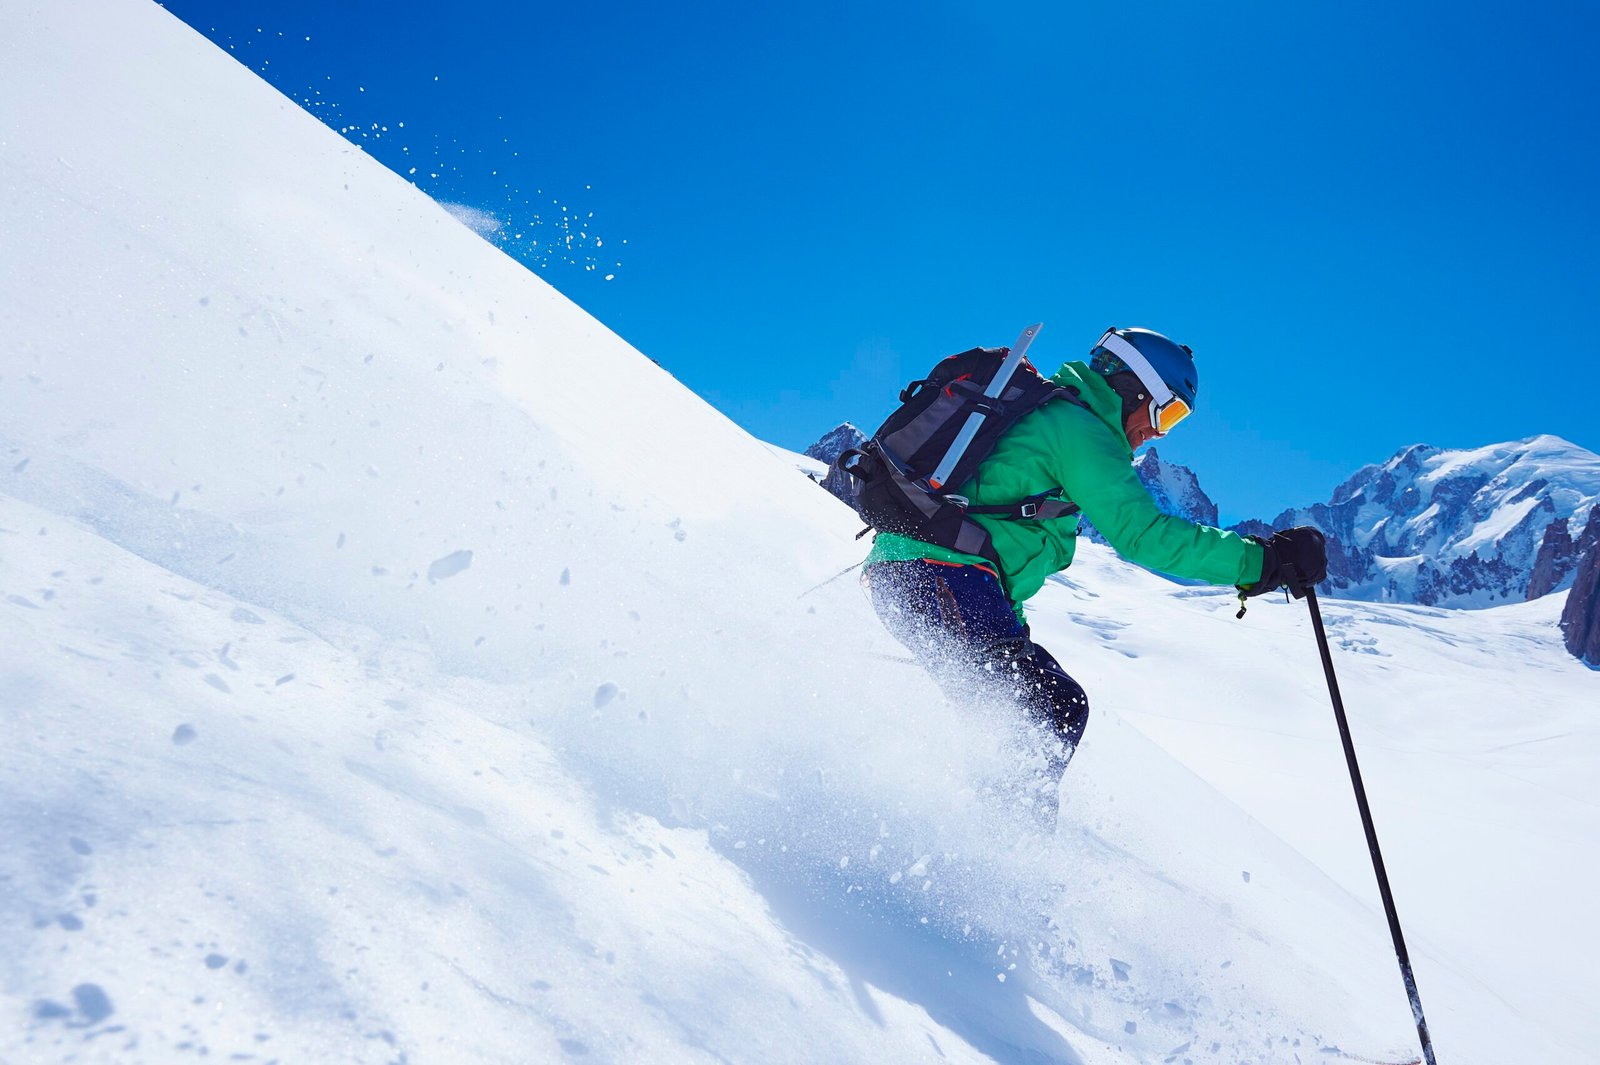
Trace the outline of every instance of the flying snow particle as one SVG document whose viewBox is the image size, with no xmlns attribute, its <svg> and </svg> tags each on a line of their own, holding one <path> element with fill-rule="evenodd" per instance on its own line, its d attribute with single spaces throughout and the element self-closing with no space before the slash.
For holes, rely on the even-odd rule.
<svg viewBox="0 0 1600 1065">
<path fill-rule="evenodd" d="M 503 231 L 504 225 L 501 219 L 492 213 L 466 204 L 441 201 L 440 206 L 467 227 L 486 239 L 491 238 Z"/>
</svg>

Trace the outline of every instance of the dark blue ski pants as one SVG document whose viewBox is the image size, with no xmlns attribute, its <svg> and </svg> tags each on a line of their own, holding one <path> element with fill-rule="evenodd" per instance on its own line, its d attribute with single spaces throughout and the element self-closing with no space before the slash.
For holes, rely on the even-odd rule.
<svg viewBox="0 0 1600 1065">
<path fill-rule="evenodd" d="M 866 567 L 862 578 L 878 615 L 888 629 L 951 696 L 970 693 L 976 687 L 990 686 L 1008 690 L 1033 720 L 1055 732 L 1064 745 L 1059 768 L 1064 768 L 1085 731 L 1089 704 L 1083 688 L 1063 670 L 1050 653 L 1031 641 L 1028 627 L 1019 620 L 997 576 L 988 567 L 919 560 L 876 562 Z"/>
</svg>

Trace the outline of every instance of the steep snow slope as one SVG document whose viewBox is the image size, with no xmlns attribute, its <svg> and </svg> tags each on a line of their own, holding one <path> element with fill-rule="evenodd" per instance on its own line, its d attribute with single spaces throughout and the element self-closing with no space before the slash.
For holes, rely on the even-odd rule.
<svg viewBox="0 0 1600 1065">
<path fill-rule="evenodd" d="M 982 1060 L 969 1044 L 899 997 L 873 997 L 878 1025 L 861 1013 L 850 973 L 784 931 L 738 867 L 720 858 L 711 834 L 610 806 L 574 782 L 529 728 L 555 705 L 521 687 L 496 687 L 432 671 L 427 648 L 324 625 L 316 634 L 149 564 L 44 512 L 0 499 L 1 586 L 14 594 L 0 618 L 5 650 L 0 677 L 10 728 L 1 783 L 5 928 L 3 1061 L 173 1061 L 195 1054 L 290 1061 L 546 1061 L 581 1056 L 610 1060 L 695 1061 L 718 1055 L 784 1061 L 794 1047 L 825 1041 L 844 1059 L 917 1061 L 930 1038 L 953 1060 Z M 635 715 L 639 703 L 617 694 L 612 701 L 572 697 L 568 713 Z"/>
<path fill-rule="evenodd" d="M 0 697 L 13 725 L 0 740 L 0 1060 L 168 1061 L 186 1052 L 292 1060 L 816 1060 L 1287 1061 L 1395 1055 L 1411 1040 L 1380 923 L 1368 907 L 1126 723 L 1147 697 L 1141 680 L 1110 677 L 1058 834 L 1044 838 L 1008 787 L 1030 764 L 1030 738 L 1001 707 L 946 705 L 886 640 L 848 580 L 800 593 L 860 557 L 853 521 L 831 500 L 584 314 L 152 5 L 125 0 L 54 6 L 4 0 L 0 10 L 0 354 Z M 1430 971 L 1451 1005 L 1439 1036 L 1460 1061 L 1567 1060 L 1582 1018 L 1547 1036 L 1446 957 Z M 1108 566 L 1106 611 L 1082 613 L 1109 634 L 1117 613 L 1150 609 L 1150 638 L 1188 644 L 1194 605 Z M 1254 679 L 1261 658 L 1195 637 L 1221 675 Z"/>
</svg>

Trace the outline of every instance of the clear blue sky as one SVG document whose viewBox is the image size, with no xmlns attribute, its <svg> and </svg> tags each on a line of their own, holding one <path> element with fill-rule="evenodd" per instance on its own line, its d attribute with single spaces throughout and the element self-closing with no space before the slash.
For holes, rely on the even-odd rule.
<svg viewBox="0 0 1600 1065">
<path fill-rule="evenodd" d="M 1229 520 L 1323 499 L 1345 475 L 1412 442 L 1468 447 L 1547 431 L 1600 451 L 1600 141 L 1599 10 L 1592 4 L 920 4 L 407 3 L 402 0 L 171 0 L 165 6 L 338 128 L 441 200 L 467 204 L 506 221 L 500 239 L 552 283 L 755 434 L 797 450 L 844 418 L 871 430 L 903 383 L 942 355 L 977 344 L 1004 345 L 1029 321 L 1046 321 L 1033 355 L 1041 365 L 1082 357 L 1106 325 L 1149 325 L 1194 346 L 1202 375 L 1199 413 L 1159 447 L 1194 468 Z"/>
</svg>

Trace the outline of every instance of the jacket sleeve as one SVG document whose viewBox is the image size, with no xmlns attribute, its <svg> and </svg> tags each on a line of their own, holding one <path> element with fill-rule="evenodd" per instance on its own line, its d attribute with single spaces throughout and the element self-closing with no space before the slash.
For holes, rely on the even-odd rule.
<svg viewBox="0 0 1600 1065">
<path fill-rule="evenodd" d="M 1263 564 L 1263 549 L 1259 544 L 1235 533 L 1194 523 L 1161 512 L 1134 470 L 1126 441 L 1092 414 L 1064 423 L 1057 451 L 1059 480 L 1066 494 L 1121 556 L 1146 567 L 1175 576 L 1221 585 L 1250 585 L 1260 580 Z"/>
</svg>

